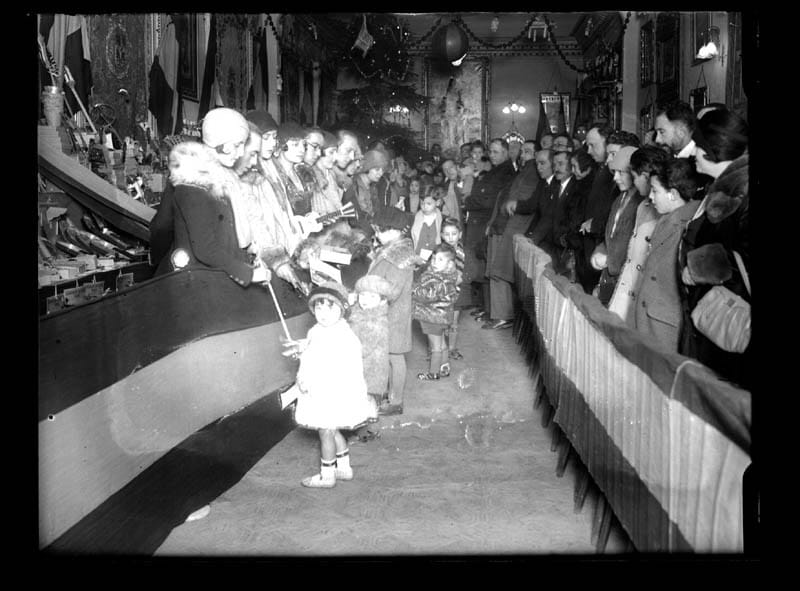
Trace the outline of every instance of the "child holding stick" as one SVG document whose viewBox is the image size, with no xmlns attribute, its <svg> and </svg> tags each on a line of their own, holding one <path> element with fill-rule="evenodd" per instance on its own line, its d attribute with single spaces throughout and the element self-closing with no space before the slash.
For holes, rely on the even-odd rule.
<svg viewBox="0 0 800 591">
<path fill-rule="evenodd" d="M 353 475 L 347 443 L 340 429 L 355 430 L 377 415 L 376 405 L 368 395 L 363 370 L 361 343 L 345 319 L 348 308 L 348 294 L 344 285 L 331 281 L 315 287 L 309 295 L 308 304 L 317 322 L 309 331 L 306 339 L 286 342 L 284 355 L 301 358 L 296 383 L 300 392 L 295 410 L 295 421 L 301 427 L 318 430 L 321 444 L 321 466 L 319 474 L 301 480 L 303 486 L 315 488 L 332 488 L 338 480 L 351 480 Z"/>
</svg>

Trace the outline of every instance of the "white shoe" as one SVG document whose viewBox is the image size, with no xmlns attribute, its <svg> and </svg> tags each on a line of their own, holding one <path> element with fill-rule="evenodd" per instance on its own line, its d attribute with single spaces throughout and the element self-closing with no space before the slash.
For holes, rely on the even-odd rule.
<svg viewBox="0 0 800 591">
<path fill-rule="evenodd" d="M 301 482 L 302 485 L 306 487 L 317 488 L 331 488 L 335 486 L 336 482 L 336 478 L 324 478 L 321 474 L 317 474 L 310 477 L 304 478 Z"/>
<path fill-rule="evenodd" d="M 341 468 L 337 467 L 335 470 L 335 476 L 336 480 L 343 480 L 347 481 L 352 480 L 354 475 L 351 467 Z"/>
</svg>

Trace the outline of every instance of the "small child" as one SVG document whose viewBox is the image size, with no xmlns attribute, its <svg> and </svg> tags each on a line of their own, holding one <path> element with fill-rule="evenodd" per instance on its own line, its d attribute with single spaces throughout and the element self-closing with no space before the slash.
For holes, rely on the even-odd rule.
<svg viewBox="0 0 800 591">
<path fill-rule="evenodd" d="M 437 245 L 441 243 L 441 231 L 442 215 L 440 209 L 440 203 L 436 196 L 434 186 L 429 186 L 427 191 L 420 204 L 420 210 L 415 214 L 414 221 L 411 227 L 411 235 L 414 245 L 415 254 L 422 256 L 422 250 L 432 252 Z"/>
<path fill-rule="evenodd" d="M 460 360 L 464 358 L 457 348 L 458 326 L 460 310 L 471 307 L 471 298 L 469 292 L 469 278 L 465 277 L 464 272 L 465 253 L 461 241 L 462 233 L 460 223 L 454 218 L 448 217 L 442 221 L 442 243 L 452 246 L 456 255 L 455 261 L 458 280 L 457 286 L 459 293 L 454 306 L 453 319 L 447 334 L 447 342 L 450 359 Z M 462 286 L 468 286 L 465 291 Z"/>
<path fill-rule="evenodd" d="M 388 402 L 379 409 L 379 414 L 386 415 L 402 414 L 406 374 L 406 363 L 405 354 L 412 350 L 412 302 L 411 293 L 415 266 L 422 262 L 419 256 L 415 255 L 412 241 L 406 234 L 408 227 L 408 219 L 405 213 L 395 208 L 380 208 L 372 220 L 376 238 L 381 246 L 375 251 L 373 260 L 368 271 L 368 275 L 377 275 L 387 280 L 391 286 L 391 292 L 387 298 L 388 304 L 390 376 Z"/>
<path fill-rule="evenodd" d="M 445 344 L 445 334 L 453 319 L 454 306 L 458 293 L 457 283 L 456 256 L 455 250 L 449 244 L 440 244 L 435 249 L 429 260 L 429 264 L 412 290 L 413 318 L 418 320 L 423 333 L 427 335 L 431 353 L 430 371 L 417 374 L 418 380 L 436 380 L 450 375 L 450 368 L 448 350 Z"/>
<path fill-rule="evenodd" d="M 301 358 L 295 383 L 300 391 L 294 413 L 295 422 L 300 426 L 318 430 L 321 443 L 321 466 L 320 473 L 302 480 L 302 486 L 317 488 L 332 488 L 338 480 L 351 480 L 353 476 L 347 443 L 340 429 L 355 429 L 378 415 L 374 402 L 368 395 L 363 369 L 361 343 L 345 319 L 348 308 L 348 294 L 344 285 L 331 281 L 315 287 L 308 296 L 308 305 L 317 322 L 309 331 L 306 339 L 286 342 L 283 355 Z"/>
<path fill-rule="evenodd" d="M 419 209 L 421 194 L 421 180 L 417 177 L 412 177 L 408 183 L 408 196 L 406 197 L 407 201 L 404 210 L 414 215 Z"/>
<path fill-rule="evenodd" d="M 375 400 L 377 405 L 381 404 L 388 391 L 390 365 L 388 344 L 389 336 L 388 304 L 387 299 L 391 293 L 391 284 L 380 276 L 367 274 L 355 282 L 356 301 L 350 310 L 349 323 L 362 345 L 362 358 L 367 391 Z M 365 425 L 357 431 L 357 438 L 364 443 L 378 436 L 377 430 L 371 430 Z"/>
</svg>

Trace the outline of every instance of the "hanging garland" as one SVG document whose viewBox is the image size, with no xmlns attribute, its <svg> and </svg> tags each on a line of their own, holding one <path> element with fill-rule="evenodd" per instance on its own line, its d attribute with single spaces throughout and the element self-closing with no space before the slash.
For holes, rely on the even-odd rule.
<svg viewBox="0 0 800 591">
<path fill-rule="evenodd" d="M 607 64 L 608 60 L 613 59 L 615 54 L 614 47 L 619 47 L 621 43 L 626 29 L 631 17 L 632 12 L 628 11 L 618 38 L 611 47 L 604 43 L 604 49 L 601 56 L 599 54 L 595 60 L 595 67 L 586 69 L 579 68 L 570 62 L 559 45 L 552 31 L 552 26 L 547 14 L 543 15 L 551 41 L 562 61 L 570 68 L 577 73 L 586 74 L 592 77 L 601 72 Z"/>
<path fill-rule="evenodd" d="M 455 17 L 452 21 L 459 24 L 474 41 L 483 46 L 490 49 L 508 49 L 527 35 L 531 26 L 537 18 L 537 13 L 530 13 L 532 15 L 523 28 L 521 32 L 509 41 L 501 44 L 495 44 L 487 42 L 479 38 L 475 34 L 463 20 L 460 15 Z"/>
<path fill-rule="evenodd" d="M 410 42 L 409 47 L 411 49 L 419 49 L 438 29 L 443 19 L 442 17 L 439 17 L 434 23 L 429 31 L 428 31 L 417 40 Z"/>
</svg>

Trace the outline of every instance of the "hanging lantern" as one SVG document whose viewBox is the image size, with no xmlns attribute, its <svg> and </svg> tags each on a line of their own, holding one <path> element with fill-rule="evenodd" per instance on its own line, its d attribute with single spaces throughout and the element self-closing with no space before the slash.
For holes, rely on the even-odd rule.
<svg viewBox="0 0 800 591">
<path fill-rule="evenodd" d="M 467 36 L 463 29 L 453 22 L 439 28 L 434 35 L 432 42 L 432 47 L 434 54 L 455 65 L 459 65 L 466 55 L 469 49 L 469 45 Z"/>
</svg>

